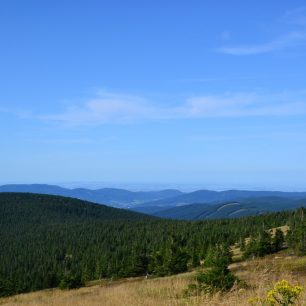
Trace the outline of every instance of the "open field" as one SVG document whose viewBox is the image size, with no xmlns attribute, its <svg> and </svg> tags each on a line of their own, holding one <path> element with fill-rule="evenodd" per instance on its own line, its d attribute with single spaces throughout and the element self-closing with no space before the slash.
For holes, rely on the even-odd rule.
<svg viewBox="0 0 306 306">
<path fill-rule="evenodd" d="M 221 295 L 207 296 L 184 297 L 182 292 L 192 281 L 194 272 L 179 275 L 170 277 L 151 279 L 146 280 L 141 278 L 110 282 L 101 282 L 92 284 L 88 287 L 69 291 L 63 291 L 56 289 L 43 291 L 15 296 L 0 300 L 0 305 L 5 306 L 15 306 L 19 305 L 30 306 L 118 306 L 167 306 L 171 305 L 176 306 L 190 305 L 194 306 L 199 305 L 248 305 L 248 299 L 252 297 L 263 297 L 266 291 L 278 280 L 285 279 L 294 284 L 299 284 L 306 288 L 306 257 L 296 257 L 284 252 L 283 253 L 272 255 L 262 259 L 258 259 L 232 264 L 231 269 L 239 278 L 245 281 L 248 285 L 247 289 L 236 289 L 229 293 Z M 306 305 L 306 292 L 303 292 L 298 305 Z"/>
</svg>

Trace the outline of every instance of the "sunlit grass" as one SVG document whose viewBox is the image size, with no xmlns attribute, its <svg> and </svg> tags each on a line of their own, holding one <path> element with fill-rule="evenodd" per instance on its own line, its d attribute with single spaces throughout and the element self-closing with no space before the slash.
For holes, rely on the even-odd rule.
<svg viewBox="0 0 306 306">
<path fill-rule="evenodd" d="M 306 257 L 296 257 L 289 254 L 279 253 L 281 254 L 271 255 L 264 258 L 231 264 L 231 268 L 234 273 L 248 284 L 247 289 L 238 289 L 225 294 L 218 294 L 212 297 L 203 295 L 187 297 L 182 294 L 184 289 L 192 282 L 194 272 L 179 275 L 170 277 L 150 279 L 146 280 L 143 278 L 113 281 L 97 281 L 84 288 L 68 291 L 63 291 L 56 289 L 24 294 L 0 300 L 0 305 L 11 306 L 23 305 L 32 306 L 146 306 L 170 306 L 231 305 L 243 306 L 248 305 L 248 299 L 252 298 L 265 296 L 266 292 L 272 288 L 274 283 L 283 279 L 287 280 L 293 284 L 299 284 L 306 289 L 306 275 L 303 268 L 306 266 Z M 306 295 L 304 290 L 301 295 L 298 305 L 306 305 Z"/>
</svg>

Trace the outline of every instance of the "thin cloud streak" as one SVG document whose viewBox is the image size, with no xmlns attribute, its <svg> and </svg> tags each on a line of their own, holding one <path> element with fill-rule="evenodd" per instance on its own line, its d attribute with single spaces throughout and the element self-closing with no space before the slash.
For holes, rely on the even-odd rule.
<svg viewBox="0 0 306 306">
<path fill-rule="evenodd" d="M 230 93 L 222 95 L 206 95 L 188 98 L 183 103 L 172 106 L 163 107 L 161 104 L 151 103 L 142 98 L 113 94 L 104 96 L 100 94 L 99 96 L 80 105 L 68 108 L 60 113 L 35 117 L 38 119 L 49 122 L 54 122 L 69 126 L 93 126 L 107 124 L 126 124 L 151 120 L 173 120 L 188 119 L 211 118 L 223 118 L 271 116 L 297 116 L 306 115 L 306 93 L 301 91 L 298 98 L 296 93 L 292 94 L 288 93 L 272 94 L 260 94 L 249 92 L 251 93 Z"/>
<path fill-rule="evenodd" d="M 217 48 L 217 52 L 232 55 L 253 55 L 269 53 L 286 49 L 306 44 L 306 33 L 302 32 L 292 32 L 273 41 L 255 45 L 232 46 L 226 47 Z"/>
</svg>

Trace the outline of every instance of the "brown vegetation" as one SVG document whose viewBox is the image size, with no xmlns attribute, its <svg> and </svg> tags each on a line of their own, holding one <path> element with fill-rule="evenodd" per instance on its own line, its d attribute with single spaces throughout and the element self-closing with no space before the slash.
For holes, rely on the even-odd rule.
<svg viewBox="0 0 306 306">
<path fill-rule="evenodd" d="M 294 284 L 298 283 L 306 289 L 306 258 L 291 256 L 287 253 L 279 253 L 281 254 L 272 255 L 262 259 L 257 259 L 239 263 L 232 264 L 230 268 L 239 278 L 245 281 L 248 286 L 246 289 L 235 288 L 229 293 L 212 296 L 201 295 L 192 297 L 185 297 L 182 293 L 192 281 L 194 273 L 188 273 L 170 277 L 151 279 L 146 280 L 142 278 L 130 279 L 123 281 L 107 281 L 92 283 L 89 287 L 68 291 L 62 291 L 55 289 L 20 295 L 0 300 L 0 305 L 5 306 L 78 306 L 173 306 L 189 305 L 193 306 L 200 305 L 248 305 L 248 299 L 252 297 L 263 297 L 276 281 L 285 279 Z M 300 305 L 306 305 L 306 292 L 303 292 L 300 301 Z"/>
</svg>

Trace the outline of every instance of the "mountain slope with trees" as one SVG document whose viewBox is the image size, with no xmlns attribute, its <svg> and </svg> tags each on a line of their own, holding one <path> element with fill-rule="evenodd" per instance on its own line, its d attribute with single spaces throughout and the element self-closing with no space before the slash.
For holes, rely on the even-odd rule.
<svg viewBox="0 0 306 306">
<path fill-rule="evenodd" d="M 152 275 L 163 276 L 184 272 L 193 267 L 199 266 L 201 261 L 207 257 L 212 246 L 221 244 L 229 246 L 263 230 L 290 223 L 298 225 L 292 227 L 302 238 L 303 231 L 298 227 L 300 215 L 293 212 L 281 212 L 259 216 L 236 219 L 201 221 L 187 221 L 165 220 L 128 211 L 94 204 L 79 200 L 55 196 L 15 193 L 2 193 L 0 199 L 0 296 L 54 287 L 73 288 L 84 285 L 87 281 L 96 279 Z M 294 246 L 295 240 L 291 239 Z M 299 249 L 304 250 L 302 245 Z"/>
<path fill-rule="evenodd" d="M 292 192 L 270 191 L 259 191 L 237 190 L 214 191 L 208 190 L 200 190 L 189 193 L 187 193 L 170 198 L 157 200 L 155 201 L 145 203 L 145 205 L 137 205 L 144 207 L 172 207 L 185 205 L 190 204 L 198 203 L 215 204 L 233 201 L 240 201 L 246 199 L 251 199 L 271 197 L 275 197 L 296 200 L 302 199 L 306 198 L 306 192 Z"/>
<path fill-rule="evenodd" d="M 295 200 L 295 199 L 275 197 L 265 197 L 263 198 L 258 198 L 244 199 L 242 200 L 211 205 L 212 204 L 192 204 L 169 208 L 147 207 L 133 209 L 136 211 L 150 214 L 158 217 L 183 220 L 202 220 L 207 219 L 230 218 L 235 218 L 261 214 L 278 211 L 287 210 L 293 210 L 306 205 L 306 199 Z"/>
</svg>

